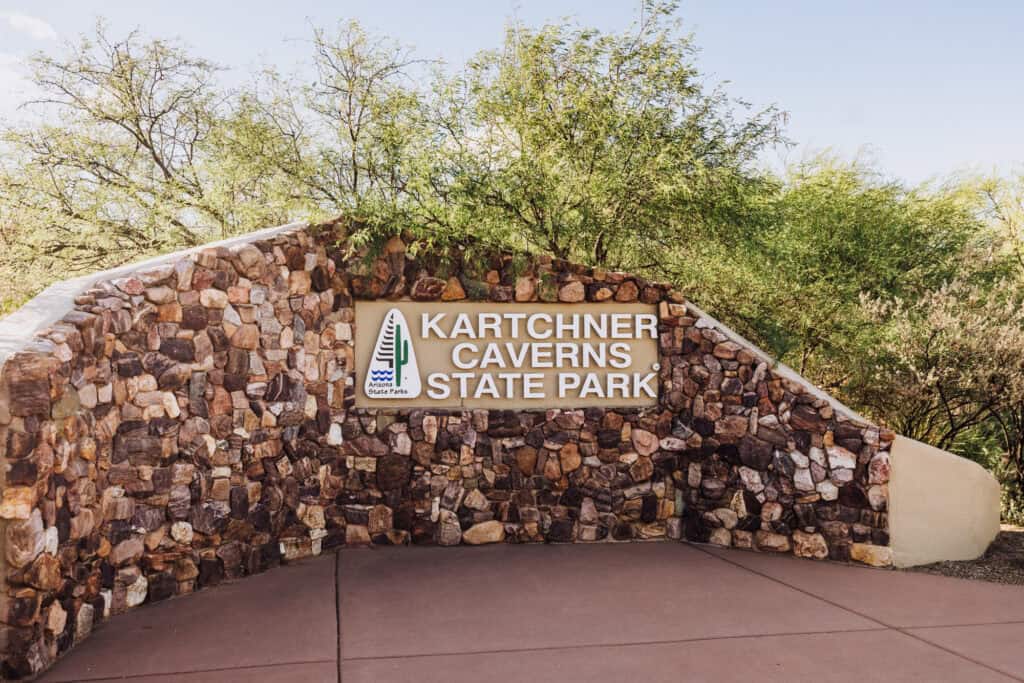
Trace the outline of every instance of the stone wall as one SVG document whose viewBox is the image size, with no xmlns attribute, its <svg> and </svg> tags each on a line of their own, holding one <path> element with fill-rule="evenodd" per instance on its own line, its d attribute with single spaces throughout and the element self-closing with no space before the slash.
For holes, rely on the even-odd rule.
<svg viewBox="0 0 1024 683">
<path fill-rule="evenodd" d="M 17 677 L 41 671 L 107 616 L 345 545 L 567 542 L 680 539 L 803 556 L 888 564 L 887 508 L 890 432 L 866 423 L 705 315 L 665 285 L 540 257 L 527 260 L 497 255 L 487 267 L 461 268 L 457 254 L 410 256 L 395 237 L 377 260 L 345 259 L 338 227 L 287 229 L 150 263 L 137 272 L 104 276 L 78 293 L 57 321 L 7 355 L 0 380 L 0 425 L 5 479 L 0 507 L 4 538 L 2 604 L 4 676 Z M 657 409 L 523 411 L 354 409 L 354 300 L 404 297 L 425 300 L 644 302 L 659 305 L 661 395 Z"/>
</svg>

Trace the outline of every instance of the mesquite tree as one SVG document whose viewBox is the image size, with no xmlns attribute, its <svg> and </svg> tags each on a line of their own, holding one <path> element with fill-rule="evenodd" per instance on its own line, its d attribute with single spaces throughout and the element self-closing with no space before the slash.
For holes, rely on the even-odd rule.
<svg viewBox="0 0 1024 683">
<path fill-rule="evenodd" d="M 675 4 L 647 3 L 644 21 L 629 31 L 613 34 L 561 22 L 534 29 L 512 23 L 501 48 L 480 53 L 460 73 L 438 79 L 425 111 L 435 133 L 410 187 L 408 207 L 418 224 L 542 250 L 604 266 L 643 267 L 658 261 L 657 252 L 703 234 L 727 231 L 726 222 L 747 212 L 746 192 L 762 183 L 751 164 L 760 151 L 780 140 L 781 114 L 772 107 L 738 118 L 744 104 L 729 99 L 722 89 L 707 89 L 695 66 L 695 47 L 672 18 Z"/>
</svg>

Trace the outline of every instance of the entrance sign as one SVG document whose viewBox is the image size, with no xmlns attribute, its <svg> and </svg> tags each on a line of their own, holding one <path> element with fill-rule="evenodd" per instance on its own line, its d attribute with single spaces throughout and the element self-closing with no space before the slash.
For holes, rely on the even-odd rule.
<svg viewBox="0 0 1024 683">
<path fill-rule="evenodd" d="M 582 304 L 517 304 L 372 301 L 355 303 L 356 407 L 382 407 L 552 408 L 600 406 L 635 407 L 658 404 L 658 319 L 655 306 L 640 304 L 598 303 Z"/>
</svg>

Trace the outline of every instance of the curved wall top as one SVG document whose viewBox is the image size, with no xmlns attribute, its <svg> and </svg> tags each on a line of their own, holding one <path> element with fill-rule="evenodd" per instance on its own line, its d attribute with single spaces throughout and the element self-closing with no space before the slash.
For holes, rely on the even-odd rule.
<svg viewBox="0 0 1024 683">
<path fill-rule="evenodd" d="M 446 266 L 430 252 L 413 255 L 394 237 L 374 262 L 346 257 L 333 226 L 288 225 L 54 285 L 0 324 L 3 578 L 0 588 L 3 674 L 10 678 L 38 672 L 90 632 L 95 621 L 141 604 L 188 592 L 338 546 L 363 544 L 614 541 L 671 538 L 881 565 L 890 564 L 888 502 L 891 432 L 869 423 L 661 284 L 539 256 L 523 262 L 497 253 L 483 271 Z M 568 408 L 553 400 L 536 409 L 357 407 L 356 383 L 365 381 L 356 342 L 380 331 L 359 329 L 360 301 L 418 302 L 438 308 L 480 302 L 499 312 L 502 306 L 640 306 L 655 316 L 657 391 L 648 404 L 623 407 L 605 403 Z M 418 347 L 420 370 L 429 372 L 430 354 Z"/>
</svg>

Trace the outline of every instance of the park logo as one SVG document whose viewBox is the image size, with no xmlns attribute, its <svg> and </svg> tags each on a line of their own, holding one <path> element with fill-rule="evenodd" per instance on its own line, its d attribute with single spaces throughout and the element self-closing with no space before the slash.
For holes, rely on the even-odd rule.
<svg viewBox="0 0 1024 683">
<path fill-rule="evenodd" d="M 391 308 L 386 314 L 380 328 L 367 370 L 364 385 L 364 391 L 367 398 L 376 399 L 417 398 L 421 392 L 421 381 L 414 348 L 412 343 L 409 325 L 399 308 Z"/>
</svg>

